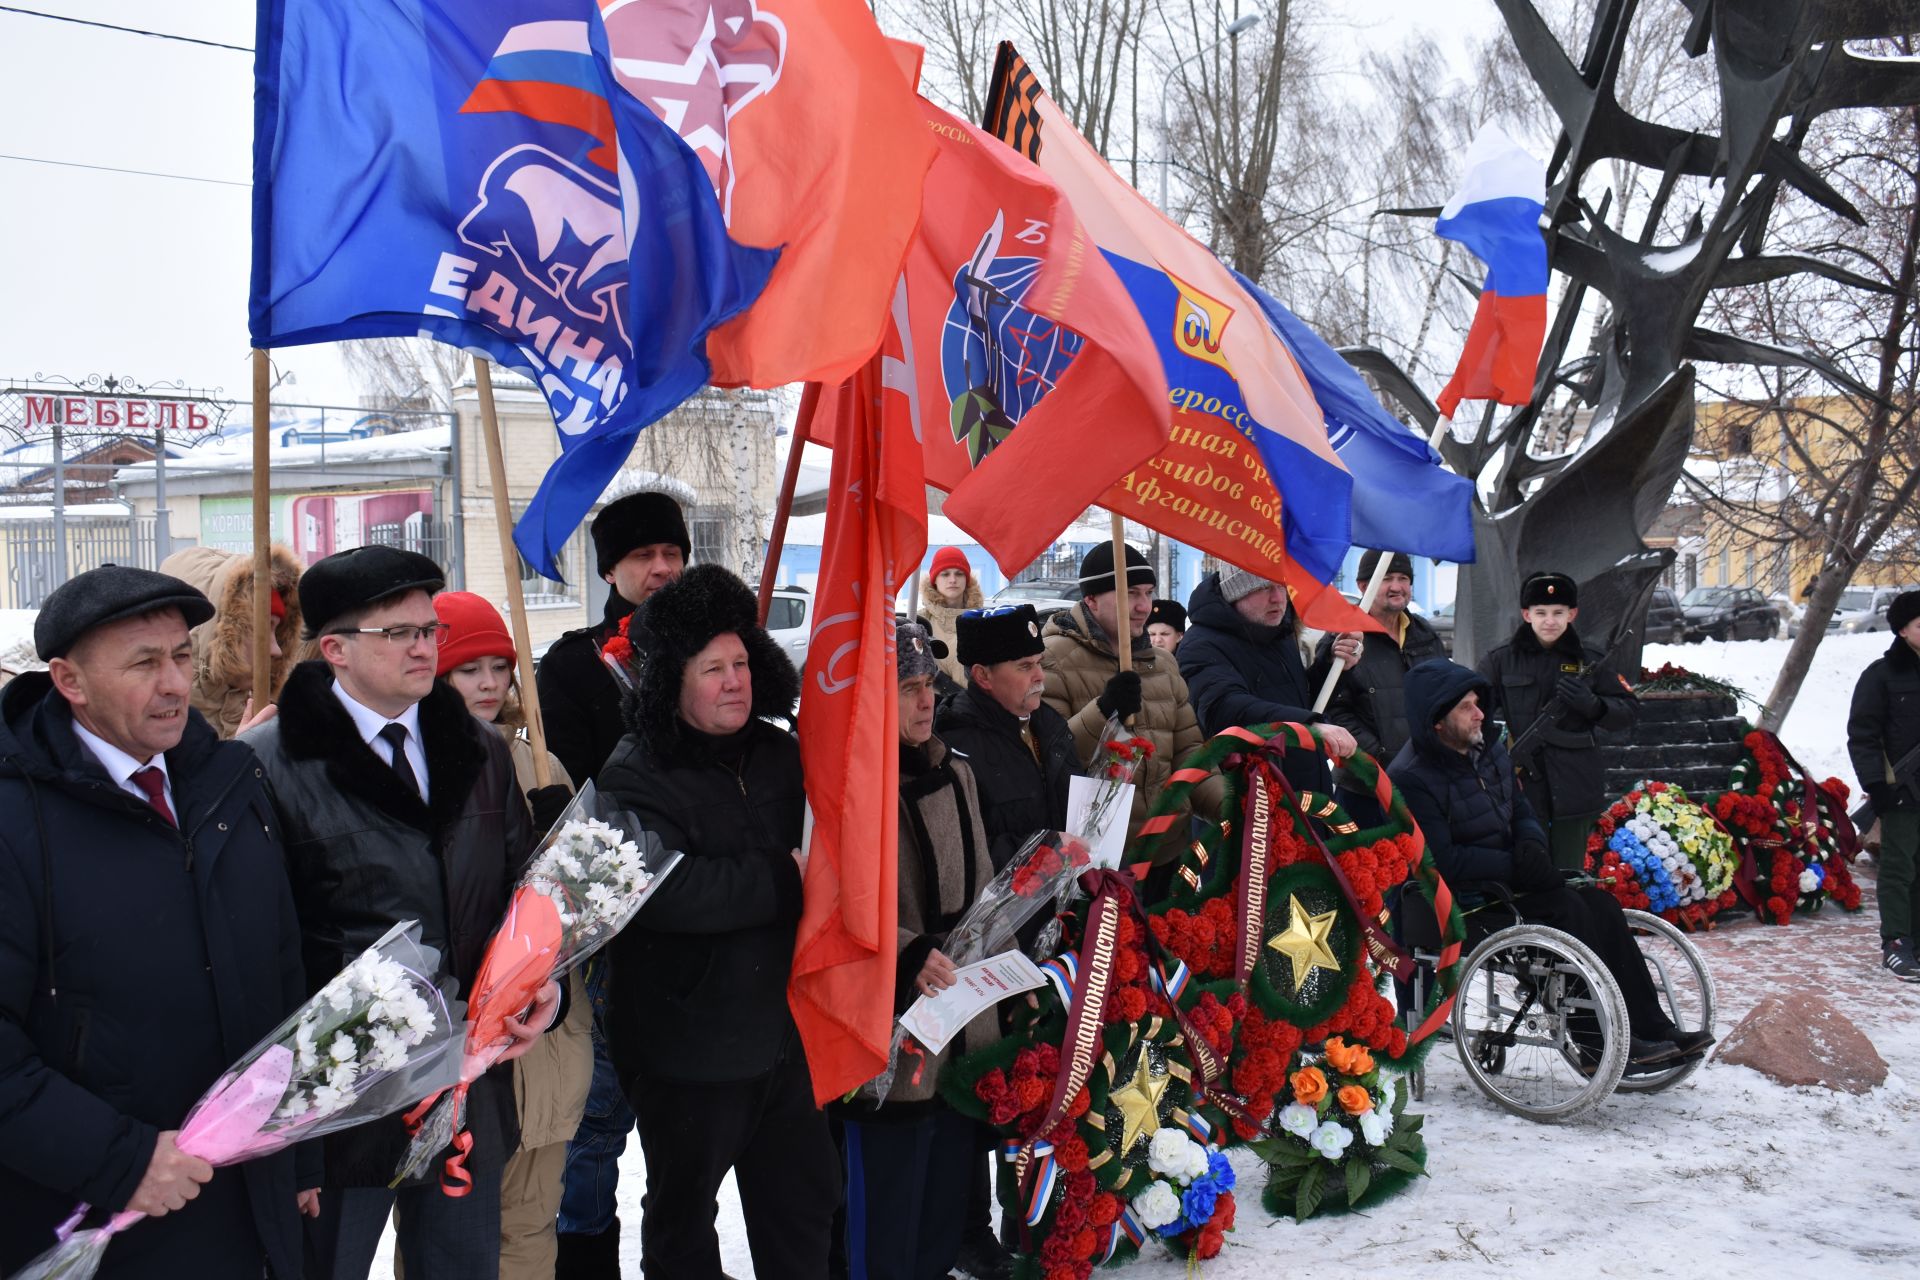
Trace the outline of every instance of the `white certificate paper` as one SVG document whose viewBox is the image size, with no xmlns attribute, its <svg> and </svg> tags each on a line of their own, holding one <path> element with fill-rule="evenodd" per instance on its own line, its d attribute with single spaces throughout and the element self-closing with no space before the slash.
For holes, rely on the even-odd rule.
<svg viewBox="0 0 1920 1280">
<path fill-rule="evenodd" d="M 1109 784 L 1107 780 L 1075 776 L 1070 779 L 1069 804 L 1065 829 L 1081 837 L 1088 844 L 1091 854 L 1091 865 L 1098 868 L 1117 869 L 1121 866 L 1128 834 L 1135 784 L 1123 784 L 1108 810 L 1105 824 L 1098 829 L 1093 829 L 1088 814 L 1098 789 Z"/>
<path fill-rule="evenodd" d="M 938 1054 L 975 1017 L 1007 997 L 1043 986 L 1046 980 L 1039 967 L 1018 950 L 1012 950 L 956 970 L 957 983 L 933 996 L 920 996 L 900 1019 L 900 1023 L 932 1053 Z"/>
</svg>

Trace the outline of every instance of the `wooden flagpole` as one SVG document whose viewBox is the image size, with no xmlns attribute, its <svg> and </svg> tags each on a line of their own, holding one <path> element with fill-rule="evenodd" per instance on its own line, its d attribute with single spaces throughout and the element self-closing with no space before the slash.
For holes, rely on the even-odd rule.
<svg viewBox="0 0 1920 1280">
<path fill-rule="evenodd" d="M 474 365 L 502 565 L 508 593 L 509 616 L 515 642 L 521 701 L 532 751 L 535 786 L 543 789 L 551 784 L 545 736 L 532 663 L 532 646 L 528 628 L 517 553 L 512 537 L 514 520 L 507 490 L 503 454 L 488 360 L 475 356 Z"/>
<path fill-rule="evenodd" d="M 252 388 L 253 410 L 252 445 L 252 538 L 254 586 L 252 612 L 252 710 L 257 713 L 265 709 L 272 700 L 270 646 L 272 573 L 270 549 L 271 535 L 270 415 L 271 367 L 267 350 L 255 348 L 252 353 Z"/>
<path fill-rule="evenodd" d="M 812 419 L 816 410 L 821 389 L 819 383 L 809 382 L 804 387 L 782 483 L 776 506 L 758 592 L 758 619 L 763 627 L 768 617 L 777 568 L 783 552 L 786 528 L 789 519 L 805 444 L 809 438 Z"/>
<path fill-rule="evenodd" d="M 1116 589 L 1115 619 L 1119 634 L 1114 640 L 1121 672 L 1132 671 L 1129 577 L 1127 566 L 1123 516 L 1116 512 L 1110 512 L 1110 527 Z"/>
<path fill-rule="evenodd" d="M 1391 553 L 1381 552 L 1378 557 L 1374 574 L 1364 589 L 1358 608 L 1364 613 L 1370 613 L 1392 558 Z M 1312 709 L 1316 714 L 1323 713 L 1338 682 L 1346 668 L 1344 662 L 1336 657 L 1333 662 Z"/>
</svg>

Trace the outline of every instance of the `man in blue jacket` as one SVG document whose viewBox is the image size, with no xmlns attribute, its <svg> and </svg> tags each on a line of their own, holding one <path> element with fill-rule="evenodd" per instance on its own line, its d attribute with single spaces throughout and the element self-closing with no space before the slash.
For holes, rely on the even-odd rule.
<svg viewBox="0 0 1920 1280">
<path fill-rule="evenodd" d="M 1355 751 L 1355 738 L 1340 725 L 1322 721 L 1312 708 L 1318 686 L 1335 656 L 1351 665 L 1360 654 L 1360 633 L 1340 633 L 1321 660 L 1308 669 L 1301 651 L 1297 619 L 1284 586 L 1241 569 L 1232 568 L 1203 578 L 1189 599 L 1189 627 L 1178 648 L 1179 664 L 1203 733 L 1209 738 L 1231 727 L 1277 722 L 1316 724 L 1330 750 L 1343 760 Z M 1282 769 L 1293 787 L 1325 793 L 1330 789 L 1328 765 L 1316 752 L 1295 749 L 1288 752 Z"/>
<path fill-rule="evenodd" d="M 297 929 L 279 834 L 253 751 L 226 741 L 188 704 L 195 669 L 189 630 L 215 612 L 207 597 L 176 578 L 134 568 L 106 566 L 79 575 L 51 593 L 35 622 L 35 646 L 50 670 L 17 677 L 0 698 L 0 1047 L 0 1275 L 10 1275 L 56 1242 L 55 1229 L 79 1203 L 101 1215 L 131 1209 L 151 1218 L 117 1238 L 103 1256 L 102 1279 L 298 1277 L 301 1251 L 296 1197 L 315 1208 L 318 1164 L 296 1181 L 296 1156 L 289 1152 L 218 1170 L 175 1146 L 176 1131 L 199 1096 L 306 997 Z"/>
<path fill-rule="evenodd" d="M 1515 912 L 1525 920 L 1563 930 L 1591 948 L 1618 982 L 1630 1023 L 1629 1066 L 1643 1067 L 1705 1052 L 1714 1039 L 1709 1029 L 1679 1030 L 1664 1012 L 1617 900 L 1601 888 L 1571 889 L 1549 858 L 1546 837 L 1517 781 L 1513 766 L 1500 742 L 1487 740 L 1482 730 L 1490 684 L 1476 672 L 1444 659 L 1434 659 L 1412 668 L 1403 684 L 1411 738 L 1387 770 L 1424 834 L 1440 874 L 1465 901 L 1510 894 Z"/>
</svg>

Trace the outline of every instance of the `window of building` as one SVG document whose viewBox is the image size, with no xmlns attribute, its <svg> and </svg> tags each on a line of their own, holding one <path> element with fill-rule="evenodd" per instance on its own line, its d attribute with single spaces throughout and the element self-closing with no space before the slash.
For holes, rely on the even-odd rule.
<svg viewBox="0 0 1920 1280">
<path fill-rule="evenodd" d="M 713 516 L 696 516 L 690 523 L 690 535 L 692 547 L 692 564 L 703 564 L 712 563 L 726 566 L 730 564 L 728 549 L 728 522 L 725 517 Z"/>
<path fill-rule="evenodd" d="M 582 600 L 580 583 L 583 570 L 584 525 L 562 547 L 557 558 L 557 566 L 566 581 L 557 582 L 542 575 L 516 550 L 515 556 L 524 601 L 528 608 L 579 604 Z M 515 504 L 515 520 L 524 512 L 525 504 Z"/>
<path fill-rule="evenodd" d="M 1731 453 L 1738 456 L 1750 456 L 1754 450 L 1754 432 L 1751 424 L 1743 424 L 1732 427 L 1729 445 Z"/>
</svg>

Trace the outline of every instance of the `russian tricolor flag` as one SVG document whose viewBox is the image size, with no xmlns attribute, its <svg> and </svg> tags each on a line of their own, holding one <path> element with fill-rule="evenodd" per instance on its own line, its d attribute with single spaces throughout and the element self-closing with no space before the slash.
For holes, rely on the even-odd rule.
<svg viewBox="0 0 1920 1280">
<path fill-rule="evenodd" d="M 1513 406 L 1530 400 L 1546 327 L 1546 293 L 1549 274 L 1545 241 L 1539 225 L 1544 210 L 1545 167 L 1492 123 L 1478 133 L 1468 152 L 1464 179 L 1435 224 L 1436 235 L 1463 244 L 1487 265 L 1487 275 L 1457 369 L 1436 401 L 1443 416 L 1450 418 L 1462 399 L 1492 400 Z"/>
</svg>

